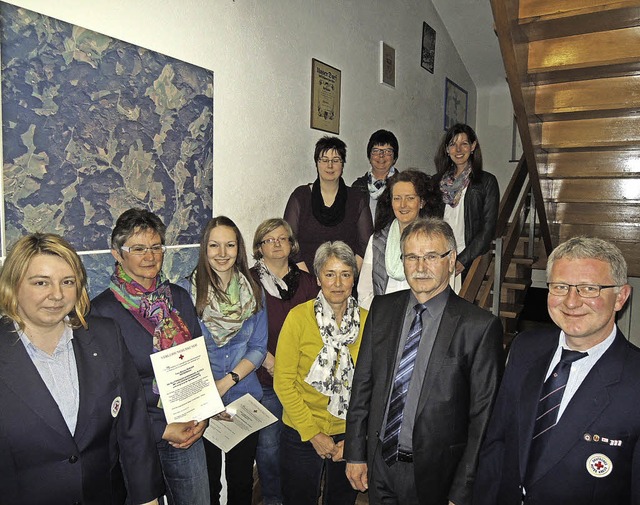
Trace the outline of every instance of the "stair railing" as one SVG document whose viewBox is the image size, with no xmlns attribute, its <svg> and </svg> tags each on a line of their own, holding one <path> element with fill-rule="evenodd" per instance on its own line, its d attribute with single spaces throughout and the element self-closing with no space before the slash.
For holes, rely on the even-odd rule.
<svg viewBox="0 0 640 505">
<path fill-rule="evenodd" d="M 520 160 L 513 174 L 509 184 L 501 200 L 496 227 L 496 235 L 499 239 L 499 247 L 475 259 L 468 272 L 459 295 L 483 308 L 489 309 L 489 300 L 493 292 L 494 307 L 492 311 L 499 312 L 499 303 L 501 290 L 509 265 L 513 258 L 520 237 L 525 226 L 529 220 L 529 246 L 528 251 L 529 257 L 533 257 L 535 236 L 536 231 L 545 230 L 544 226 L 536 226 L 536 217 L 534 195 L 525 157 L 523 156 Z M 498 256 L 495 262 L 491 262 L 496 251 Z M 489 271 L 493 264 L 493 271 Z"/>
</svg>

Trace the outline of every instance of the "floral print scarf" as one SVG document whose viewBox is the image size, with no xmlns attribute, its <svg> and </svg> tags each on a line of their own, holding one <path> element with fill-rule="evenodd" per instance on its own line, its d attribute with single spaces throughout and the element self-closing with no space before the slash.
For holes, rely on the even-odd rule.
<svg viewBox="0 0 640 505">
<path fill-rule="evenodd" d="M 340 419 L 346 419 L 347 410 L 350 398 L 354 369 L 354 364 L 348 346 L 356 341 L 360 332 L 360 314 L 358 304 L 354 297 L 350 296 L 347 301 L 347 307 L 342 319 L 340 327 L 338 327 L 333 310 L 321 291 L 314 303 L 314 310 L 321 337 L 323 342 L 323 346 L 311 367 L 305 381 L 322 394 L 330 397 L 327 409 L 329 413 Z"/>
<path fill-rule="evenodd" d="M 140 324 L 153 338 L 153 352 L 164 350 L 191 340 L 192 336 L 189 329 L 174 306 L 169 282 L 161 271 L 153 282 L 154 289 L 148 290 L 129 276 L 124 270 L 121 265 L 117 264 L 109 286 L 116 299 L 131 313 Z M 154 377 L 152 385 L 152 391 L 159 396 L 159 390 Z M 162 403 L 159 397 L 157 406 L 162 409 Z"/>
<path fill-rule="evenodd" d="M 440 185 L 440 189 L 442 194 L 443 202 L 453 207 L 457 206 L 460 200 L 464 189 L 469 185 L 472 167 L 469 162 L 466 167 L 458 177 L 455 176 L 455 166 L 441 178 Z"/>
<path fill-rule="evenodd" d="M 256 301 L 253 290 L 248 280 L 242 273 L 235 271 L 226 290 L 228 301 L 217 299 L 212 288 L 209 289 L 208 303 L 203 310 L 202 320 L 212 337 L 217 347 L 222 347 L 227 344 L 240 329 L 244 321 L 254 314 L 256 306 Z M 195 299 L 195 285 L 192 277 L 192 295 Z"/>
</svg>

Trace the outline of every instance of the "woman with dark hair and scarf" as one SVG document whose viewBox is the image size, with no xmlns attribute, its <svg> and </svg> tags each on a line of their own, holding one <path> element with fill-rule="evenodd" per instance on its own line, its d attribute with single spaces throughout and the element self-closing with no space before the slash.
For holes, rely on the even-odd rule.
<svg viewBox="0 0 640 505">
<path fill-rule="evenodd" d="M 316 297 L 319 287 L 314 276 L 299 269 L 290 257 L 299 251 L 298 243 L 288 223 L 280 218 L 264 220 L 256 230 L 253 242 L 253 256 L 257 263 L 250 269 L 255 281 L 261 284 L 264 290 L 268 320 L 268 332 L 267 355 L 264 362 L 257 372 L 263 391 L 262 404 L 278 418 L 277 422 L 260 430 L 256 458 L 264 505 L 275 505 L 283 502 L 280 473 L 280 437 L 282 426 L 282 406 L 273 389 L 273 379 L 276 348 L 280 331 L 287 315 L 293 307 Z"/>
<path fill-rule="evenodd" d="M 466 124 L 455 124 L 445 134 L 434 159 L 444 205 L 444 219 L 453 229 L 458 249 L 455 276 L 452 280 L 452 287 L 456 293 L 460 290 L 467 270 L 475 259 L 488 251 L 494 238 L 500 198 L 498 183 L 494 175 L 483 170 L 480 145 L 474 130 Z"/>
<path fill-rule="evenodd" d="M 317 177 L 314 183 L 297 187 L 291 195 L 285 209 L 284 218 L 290 225 L 299 242 L 301 252 L 295 259 L 299 267 L 308 272 L 312 266 L 316 249 L 324 242 L 342 240 L 354 250 L 359 270 L 365 251 L 367 242 L 373 231 L 372 219 L 368 200 L 361 191 L 346 186 L 342 177 L 344 165 L 346 161 L 346 145 L 340 138 L 324 136 L 316 144 L 314 154 L 317 172 Z"/>
<path fill-rule="evenodd" d="M 180 422 L 167 424 L 149 355 L 201 336 L 200 328 L 194 307 L 187 291 L 169 282 L 161 271 L 165 249 L 165 225 L 157 215 L 147 210 L 133 208 L 126 211 L 118 218 L 111 237 L 111 252 L 117 262 L 108 288 L 91 301 L 92 314 L 112 318 L 119 328 L 142 381 L 149 415 L 156 441 L 166 485 L 166 496 L 170 505 L 209 505 L 209 492 L 202 435 L 209 422 L 205 421 Z"/>
<path fill-rule="evenodd" d="M 428 175 L 415 169 L 397 173 L 388 179 L 387 188 L 380 198 L 376 218 L 374 233 L 368 243 L 363 262 L 358 283 L 359 306 L 369 310 L 373 297 L 410 288 L 405 277 L 401 253 L 400 238 L 403 231 L 408 225 L 420 217 L 441 217 L 443 208 L 440 192 Z"/>
</svg>

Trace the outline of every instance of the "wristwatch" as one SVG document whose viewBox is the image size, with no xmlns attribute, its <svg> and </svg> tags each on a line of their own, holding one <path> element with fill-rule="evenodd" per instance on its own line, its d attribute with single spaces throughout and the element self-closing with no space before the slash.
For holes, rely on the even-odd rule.
<svg viewBox="0 0 640 505">
<path fill-rule="evenodd" d="M 232 371 L 228 373 L 231 375 L 232 379 L 236 385 L 237 384 L 238 384 L 240 380 L 240 378 L 238 374 Z"/>
</svg>

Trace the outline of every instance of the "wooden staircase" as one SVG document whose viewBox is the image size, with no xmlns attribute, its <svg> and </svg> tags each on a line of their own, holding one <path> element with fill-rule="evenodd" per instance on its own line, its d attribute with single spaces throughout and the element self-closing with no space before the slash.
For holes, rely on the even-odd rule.
<svg viewBox="0 0 640 505">
<path fill-rule="evenodd" d="M 546 253 L 553 246 L 575 235 L 598 236 L 615 242 L 628 260 L 629 276 L 640 276 L 640 109 L 640 0 L 491 0 L 495 23 L 533 192 L 535 197 Z M 547 230 L 551 239 L 544 239 Z"/>
</svg>

